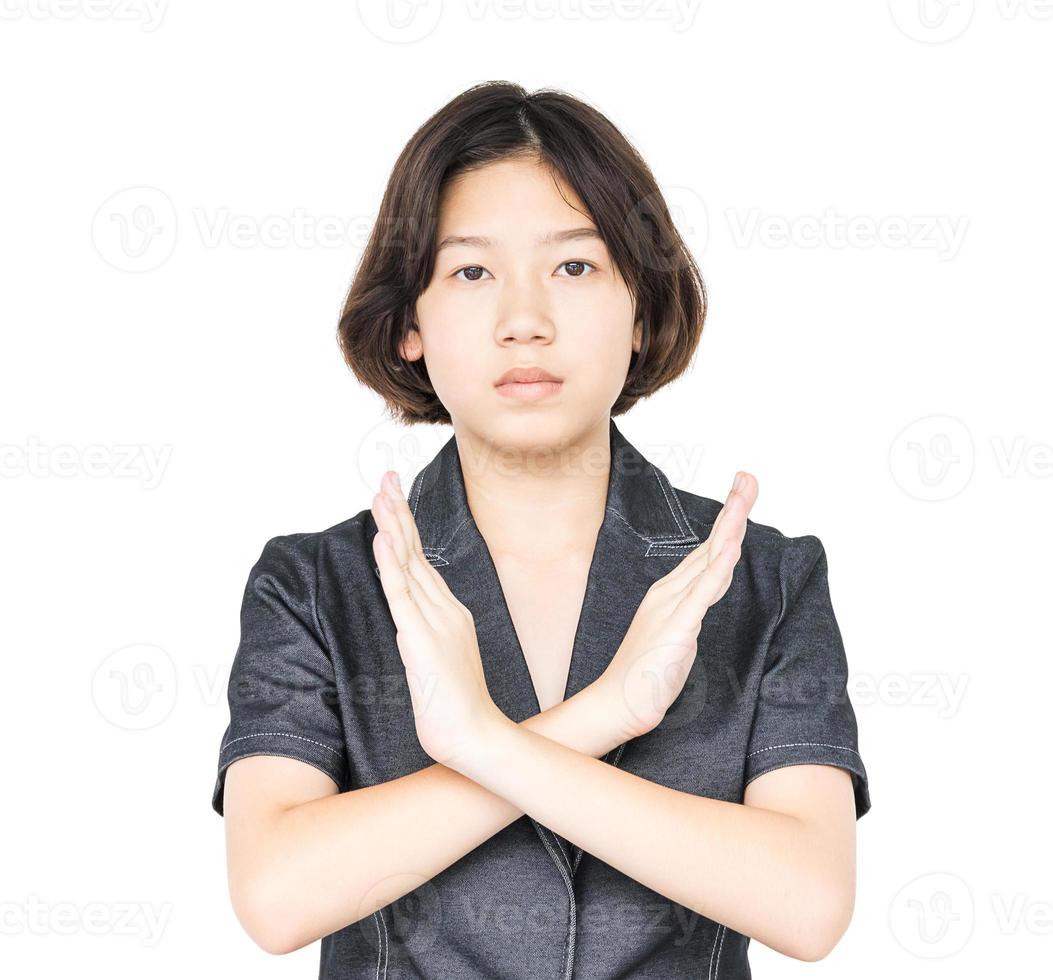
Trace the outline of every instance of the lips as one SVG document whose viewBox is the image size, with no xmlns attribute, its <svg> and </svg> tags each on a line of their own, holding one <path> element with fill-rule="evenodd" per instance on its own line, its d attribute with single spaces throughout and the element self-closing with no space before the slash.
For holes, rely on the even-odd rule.
<svg viewBox="0 0 1053 980">
<path fill-rule="evenodd" d="M 562 379 L 539 367 L 516 367 L 507 371 L 495 382 L 495 386 L 500 386 L 508 384 L 545 382 L 561 383 Z"/>
</svg>

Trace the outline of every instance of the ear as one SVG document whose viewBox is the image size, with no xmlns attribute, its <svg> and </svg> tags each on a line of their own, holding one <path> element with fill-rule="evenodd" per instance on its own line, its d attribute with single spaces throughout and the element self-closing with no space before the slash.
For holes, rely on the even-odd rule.
<svg viewBox="0 0 1053 980">
<path fill-rule="evenodd" d="M 415 361 L 423 356 L 423 347 L 419 330 L 415 328 L 411 328 L 404 339 L 399 344 L 399 353 L 407 361 Z"/>
<path fill-rule="evenodd" d="M 643 323 L 642 318 L 636 321 L 633 332 L 632 349 L 639 354 L 642 342 Z"/>
</svg>

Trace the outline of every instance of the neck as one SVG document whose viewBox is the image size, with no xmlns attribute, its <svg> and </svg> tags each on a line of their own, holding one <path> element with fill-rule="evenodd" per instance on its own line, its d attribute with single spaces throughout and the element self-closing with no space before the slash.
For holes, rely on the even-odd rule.
<svg viewBox="0 0 1053 980">
<path fill-rule="evenodd" d="M 558 562 L 579 551 L 591 552 L 604 517 L 610 471 L 610 419 L 606 416 L 574 437 L 552 444 L 499 445 L 469 431 L 455 430 L 467 501 L 477 526 L 491 552 L 535 563 Z"/>
</svg>

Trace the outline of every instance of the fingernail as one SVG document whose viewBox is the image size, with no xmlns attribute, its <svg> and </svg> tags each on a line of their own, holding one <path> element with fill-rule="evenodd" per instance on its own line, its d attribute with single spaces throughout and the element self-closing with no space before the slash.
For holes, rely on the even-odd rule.
<svg viewBox="0 0 1053 980">
<path fill-rule="evenodd" d="M 735 479 L 733 487 L 737 491 L 741 491 L 744 481 L 744 475 L 740 472 L 738 472 Z"/>
</svg>

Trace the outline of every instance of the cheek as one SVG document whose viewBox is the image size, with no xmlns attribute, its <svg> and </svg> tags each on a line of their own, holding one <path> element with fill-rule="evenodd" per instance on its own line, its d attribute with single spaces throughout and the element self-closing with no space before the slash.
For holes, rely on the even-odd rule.
<svg viewBox="0 0 1053 980">
<path fill-rule="evenodd" d="M 427 291 L 419 297 L 416 306 L 417 321 L 420 326 L 426 355 L 430 353 L 437 359 L 444 356 L 450 351 L 471 345 L 471 337 L 478 334 L 481 323 L 481 313 L 478 302 L 472 303 L 469 297 L 463 294 L 459 295 L 456 290 L 445 289 L 440 286 Z"/>
<path fill-rule="evenodd" d="M 633 340 L 633 308 L 622 295 L 604 297 L 602 302 L 596 302 L 578 311 L 574 319 L 579 328 L 577 332 L 582 342 L 593 350 L 597 359 L 609 364 L 620 364 L 631 356 Z"/>
<path fill-rule="evenodd" d="M 448 303 L 443 302 L 435 290 L 430 288 L 417 299 L 415 313 L 424 355 L 428 359 L 430 372 L 432 361 L 439 362 L 448 346 L 456 340 L 456 334 L 453 327 L 458 318 L 455 310 L 451 309 Z"/>
<path fill-rule="evenodd" d="M 599 281 L 580 284 L 580 289 L 568 290 L 565 296 L 569 308 L 573 308 L 576 316 L 583 317 L 591 324 L 599 323 L 615 326 L 630 323 L 634 312 L 633 303 L 628 290 L 620 280 L 603 275 Z"/>
<path fill-rule="evenodd" d="M 482 362 L 483 343 L 464 322 L 449 316 L 434 316 L 428 320 L 421 320 L 421 343 L 429 375 L 437 390 L 444 387 L 448 391 L 464 386 L 467 382 L 485 372 Z"/>
<path fill-rule="evenodd" d="M 459 361 L 472 349 L 478 347 L 478 343 L 472 343 L 472 332 L 470 327 L 455 316 L 441 315 L 421 322 L 421 339 L 424 349 L 424 355 L 437 363 L 449 361 Z"/>
</svg>

